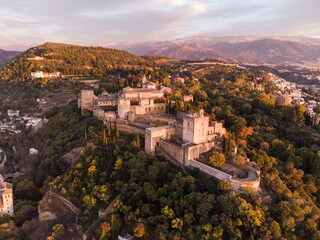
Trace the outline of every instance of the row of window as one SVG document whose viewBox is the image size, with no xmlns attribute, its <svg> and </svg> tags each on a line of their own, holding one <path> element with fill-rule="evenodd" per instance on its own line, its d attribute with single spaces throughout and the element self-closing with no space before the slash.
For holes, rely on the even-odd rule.
<svg viewBox="0 0 320 240">
<path fill-rule="evenodd" d="M 151 111 L 151 107 L 147 108 L 145 108 L 146 113 L 147 111 Z M 158 109 L 159 111 L 160 109 L 163 110 L 164 109 L 163 105 L 161 108 L 159 106 Z M 157 110 L 157 107 L 154 107 L 154 110 Z"/>
</svg>

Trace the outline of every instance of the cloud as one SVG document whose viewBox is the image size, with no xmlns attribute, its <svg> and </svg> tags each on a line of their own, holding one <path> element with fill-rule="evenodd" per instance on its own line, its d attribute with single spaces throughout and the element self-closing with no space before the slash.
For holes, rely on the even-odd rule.
<svg viewBox="0 0 320 240">
<path fill-rule="evenodd" d="M 93 44 L 99 42 L 129 40 L 138 41 L 171 39 L 200 34 L 231 35 L 255 35 L 259 34 L 266 35 L 292 35 L 296 34 L 313 35 L 319 35 L 320 20 L 317 12 L 320 7 L 320 1 L 314 0 L 309 0 L 307 4 L 299 0 L 246 0 L 242 1 L 234 0 L 119 0 L 115 1 L 107 0 L 30 0 L 18 1 L 0 0 L 1 7 L 0 12 L 0 46 L 12 44 L 52 41 L 57 42 L 64 42 L 80 44 Z"/>
</svg>

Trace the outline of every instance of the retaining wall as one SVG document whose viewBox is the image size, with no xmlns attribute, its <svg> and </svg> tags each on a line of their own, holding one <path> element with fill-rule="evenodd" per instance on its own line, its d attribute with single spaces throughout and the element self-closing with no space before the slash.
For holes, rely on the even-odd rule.
<svg viewBox="0 0 320 240">
<path fill-rule="evenodd" d="M 251 169 L 249 170 L 249 174 L 248 178 L 241 179 L 237 178 L 233 178 L 231 175 L 212 167 L 195 160 L 190 160 L 189 162 L 189 166 L 193 168 L 197 168 L 201 171 L 219 180 L 227 180 L 231 185 L 232 190 L 238 191 L 242 191 L 247 188 L 252 188 L 257 191 L 259 189 L 260 181 L 260 171 L 255 163 L 249 163 Z"/>
</svg>

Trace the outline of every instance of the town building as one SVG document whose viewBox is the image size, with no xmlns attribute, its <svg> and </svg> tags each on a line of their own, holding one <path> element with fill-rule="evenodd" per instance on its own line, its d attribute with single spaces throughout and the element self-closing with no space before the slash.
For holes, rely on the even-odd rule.
<svg viewBox="0 0 320 240">
<path fill-rule="evenodd" d="M 81 80 L 79 81 L 95 89 L 98 89 L 100 84 L 100 80 L 95 80 L 92 79 L 88 80 Z"/>
<path fill-rule="evenodd" d="M 269 94 L 270 98 L 273 100 L 276 105 L 289 105 L 291 103 L 291 99 L 289 94 L 287 93 L 282 94 L 281 92 L 276 92 L 278 93 L 273 93 Z"/>
<path fill-rule="evenodd" d="M 184 96 L 183 97 L 183 102 L 191 102 L 189 101 L 193 102 L 193 98 L 194 100 L 193 95 L 186 95 Z"/>
<path fill-rule="evenodd" d="M 44 124 L 43 120 L 42 118 L 32 117 L 25 116 L 21 118 L 25 121 L 27 121 L 25 126 L 27 127 L 25 128 L 30 128 L 35 132 L 36 132 L 42 128 Z"/>
<path fill-rule="evenodd" d="M 45 73 L 41 71 L 37 71 L 35 72 L 31 72 L 31 77 L 32 79 L 43 78 L 56 78 L 60 77 L 60 72 L 49 73 Z"/>
<path fill-rule="evenodd" d="M 120 91 L 118 95 L 118 117 L 121 119 L 128 119 L 133 122 L 140 115 L 146 115 L 161 114 L 166 112 L 166 103 L 154 103 L 154 100 L 163 97 L 163 93 L 155 89 L 135 88 L 131 88 L 127 87 Z M 136 100 L 134 99 L 138 99 L 138 105 L 131 105 L 132 100 Z"/>
<path fill-rule="evenodd" d="M 118 240 L 134 240 L 134 237 L 128 233 L 124 234 L 126 235 L 118 235 Z"/>
<path fill-rule="evenodd" d="M 4 182 L 0 182 L 0 214 L 8 214 L 13 217 L 14 216 L 13 201 L 13 188 L 11 183 Z"/>
<path fill-rule="evenodd" d="M 38 150 L 34 148 L 30 148 L 29 151 L 29 155 L 38 155 Z"/>
<path fill-rule="evenodd" d="M 7 109 L 7 114 L 10 118 L 15 117 L 19 117 L 20 113 L 20 110 L 13 110 L 9 109 L 8 111 Z"/>
<path fill-rule="evenodd" d="M 261 92 L 265 91 L 265 87 L 261 84 L 253 83 L 254 82 L 250 83 L 250 86 L 251 90 L 257 90 Z"/>
</svg>

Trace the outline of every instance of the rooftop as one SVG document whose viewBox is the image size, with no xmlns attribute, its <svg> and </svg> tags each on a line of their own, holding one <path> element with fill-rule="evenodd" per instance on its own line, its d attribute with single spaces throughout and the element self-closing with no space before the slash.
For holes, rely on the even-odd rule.
<svg viewBox="0 0 320 240">
<path fill-rule="evenodd" d="M 170 126 L 166 125 L 168 126 L 164 126 L 154 127 L 148 128 L 145 130 L 151 131 L 149 132 L 158 131 L 160 130 L 163 129 L 173 128 L 173 126 Z"/>
</svg>

